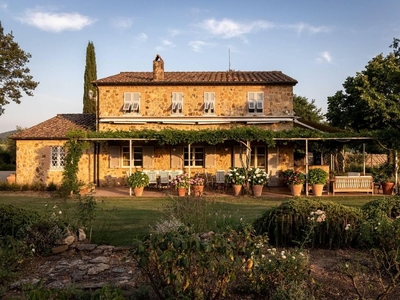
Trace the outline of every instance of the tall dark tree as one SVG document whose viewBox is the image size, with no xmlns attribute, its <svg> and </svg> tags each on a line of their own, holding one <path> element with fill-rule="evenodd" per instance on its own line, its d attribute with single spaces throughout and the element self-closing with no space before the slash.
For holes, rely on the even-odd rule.
<svg viewBox="0 0 400 300">
<path fill-rule="evenodd" d="M 294 95 L 293 100 L 294 101 L 293 108 L 294 111 L 296 116 L 299 116 L 306 120 L 321 123 L 324 119 L 324 114 L 322 113 L 322 109 L 317 107 L 315 104 L 315 100 L 314 99 L 309 102 L 308 98 L 296 95 Z"/>
<path fill-rule="evenodd" d="M 19 104 L 22 96 L 22 92 L 29 96 L 33 96 L 33 92 L 39 83 L 34 81 L 32 76 L 30 74 L 30 69 L 26 67 L 26 65 L 31 57 L 31 54 L 24 51 L 20 48 L 18 43 L 14 42 L 14 37 L 12 33 L 4 34 L 4 29 L 0 23 L 0 115 L 4 114 L 4 106 L 13 101 Z"/>
<path fill-rule="evenodd" d="M 97 98 L 96 91 L 94 87 L 91 82 L 97 79 L 97 68 L 96 63 L 95 50 L 93 42 L 89 41 L 86 51 L 86 63 L 84 77 L 84 83 L 83 106 L 83 113 L 95 113 L 96 109 L 96 103 L 95 99 Z"/>
<path fill-rule="evenodd" d="M 396 129 L 400 129 L 400 67 L 399 44 L 396 38 L 391 46 L 394 50 L 386 56 L 379 54 L 370 61 L 363 71 L 359 72 L 353 77 L 348 77 L 343 85 L 345 91 L 339 91 L 333 96 L 328 98 L 328 108 L 326 116 L 329 123 L 333 126 L 358 131 L 363 130 Z"/>
</svg>

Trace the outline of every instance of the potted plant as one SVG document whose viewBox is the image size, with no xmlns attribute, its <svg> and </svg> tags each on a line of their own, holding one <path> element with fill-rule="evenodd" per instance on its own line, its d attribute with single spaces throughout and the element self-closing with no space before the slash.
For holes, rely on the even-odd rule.
<svg viewBox="0 0 400 300">
<path fill-rule="evenodd" d="M 263 170 L 258 168 L 250 168 L 248 172 L 248 180 L 252 187 L 254 197 L 255 196 L 261 196 L 262 192 L 263 186 L 268 183 L 268 177 L 267 173 Z"/>
<path fill-rule="evenodd" d="M 238 196 L 240 193 L 242 189 L 243 184 L 246 182 L 245 169 L 243 168 L 230 167 L 230 168 L 225 176 L 225 182 L 231 184 L 233 189 L 234 196 Z"/>
<path fill-rule="evenodd" d="M 145 173 L 141 171 L 136 171 L 127 177 L 127 185 L 134 189 L 134 192 L 135 196 L 142 196 L 145 185 L 146 187 L 149 183 L 149 176 Z"/>
<path fill-rule="evenodd" d="M 316 196 L 321 196 L 322 194 L 323 189 L 324 185 L 328 182 L 329 176 L 329 175 L 326 171 L 321 168 L 317 168 L 309 170 L 308 175 L 308 182 L 312 187 L 313 195 Z"/>
<path fill-rule="evenodd" d="M 193 194 L 196 196 L 201 196 L 203 195 L 204 185 L 204 178 L 201 177 L 197 175 L 195 177 L 190 179 L 190 184 L 192 187 Z"/>
<path fill-rule="evenodd" d="M 288 169 L 283 172 L 284 180 L 287 183 L 291 190 L 293 196 L 300 196 L 301 194 L 302 189 L 303 185 L 305 182 L 305 174 L 300 171 L 296 170 Z"/>
<path fill-rule="evenodd" d="M 178 174 L 172 181 L 172 185 L 177 189 L 178 193 L 179 196 L 182 197 L 186 195 L 186 192 L 190 185 L 190 179 L 186 173 L 182 174 Z"/>
<path fill-rule="evenodd" d="M 377 170 L 373 172 L 374 182 L 379 183 L 382 187 L 383 194 L 388 195 L 392 195 L 394 188 L 395 184 L 394 175 L 394 168 L 391 164 L 387 163 L 381 165 Z"/>
</svg>

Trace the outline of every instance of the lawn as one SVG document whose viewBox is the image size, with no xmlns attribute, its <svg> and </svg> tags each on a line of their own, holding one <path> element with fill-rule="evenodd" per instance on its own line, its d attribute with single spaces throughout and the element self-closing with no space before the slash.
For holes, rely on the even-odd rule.
<svg viewBox="0 0 400 300">
<path fill-rule="evenodd" d="M 102 198 L 98 197 L 97 202 L 96 218 L 93 224 L 93 233 L 92 242 L 99 244 L 109 244 L 117 246 L 129 246 L 135 238 L 141 238 L 147 234 L 159 223 L 163 220 L 168 219 L 169 212 L 174 201 L 183 201 L 179 199 L 167 198 Z M 193 206 L 185 204 L 180 207 L 187 210 L 189 206 L 196 207 L 197 211 L 193 217 L 206 220 L 211 229 L 216 225 L 230 225 L 241 222 L 250 223 L 258 217 L 267 209 L 278 205 L 284 201 L 293 198 L 243 197 L 223 197 L 219 198 L 209 198 L 201 204 L 195 197 L 187 201 L 193 201 Z M 75 204 L 72 200 L 62 200 L 58 198 L 53 198 L 0 194 L 0 203 L 16 205 L 28 209 L 47 214 L 62 212 L 62 216 L 67 219 L 73 219 Z M 333 197 L 323 197 L 324 200 L 332 201 L 346 205 L 358 207 L 377 198 L 369 196 L 337 196 Z"/>
</svg>

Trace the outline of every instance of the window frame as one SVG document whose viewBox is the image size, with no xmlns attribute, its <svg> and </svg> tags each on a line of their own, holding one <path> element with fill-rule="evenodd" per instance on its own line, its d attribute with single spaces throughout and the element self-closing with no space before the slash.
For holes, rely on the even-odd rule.
<svg viewBox="0 0 400 300">
<path fill-rule="evenodd" d="M 171 97 L 171 115 L 183 115 L 183 106 L 184 102 L 183 93 L 181 92 L 172 92 Z"/>
<path fill-rule="evenodd" d="M 266 170 L 267 168 L 267 150 L 266 146 L 258 145 L 259 146 L 251 146 L 251 150 L 250 165 L 252 167 L 261 169 Z M 263 160 L 263 164 L 261 163 L 260 165 L 259 160 Z M 263 149 L 262 152 L 263 153 L 259 153 L 261 148 Z"/>
<path fill-rule="evenodd" d="M 53 170 L 63 170 L 65 166 L 65 160 L 66 154 L 65 147 L 63 146 L 50 146 L 50 169 Z"/>
<path fill-rule="evenodd" d="M 188 152 L 188 147 L 184 147 L 183 150 L 183 163 L 184 167 L 189 167 L 200 168 L 204 168 L 205 164 L 205 147 L 203 146 L 192 146 L 191 149 L 191 155 L 192 157 L 189 161 Z M 189 164 L 190 161 L 190 166 Z"/>
<path fill-rule="evenodd" d="M 124 101 L 122 109 L 124 114 L 140 114 L 140 104 L 141 96 L 140 92 L 124 92 Z"/>
<path fill-rule="evenodd" d="M 203 97 L 204 105 L 203 114 L 206 115 L 215 115 L 215 92 L 204 92 Z"/>
<path fill-rule="evenodd" d="M 264 114 L 264 92 L 248 92 L 247 95 L 247 113 L 250 114 L 260 115 Z"/>
<path fill-rule="evenodd" d="M 133 159 L 133 163 L 132 167 L 143 167 L 144 160 L 143 151 L 143 147 L 139 147 L 135 146 L 132 147 L 132 155 L 134 156 L 129 159 L 129 155 L 130 151 L 129 150 L 129 146 L 121 146 L 120 149 L 121 149 L 121 153 L 120 157 L 121 161 L 121 168 L 130 168 L 130 164 Z M 136 164 L 136 162 L 140 162 L 140 164 Z"/>
</svg>

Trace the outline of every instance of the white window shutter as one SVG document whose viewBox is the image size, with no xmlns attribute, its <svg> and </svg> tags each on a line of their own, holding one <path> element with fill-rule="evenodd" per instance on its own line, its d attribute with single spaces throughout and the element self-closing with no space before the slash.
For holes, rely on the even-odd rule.
<svg viewBox="0 0 400 300">
<path fill-rule="evenodd" d="M 125 94 L 124 92 L 124 103 L 128 102 L 132 102 L 132 93 L 130 93 L 126 92 Z"/>
<path fill-rule="evenodd" d="M 143 168 L 153 168 L 154 166 L 154 147 L 152 146 L 144 146 L 142 147 L 143 153 Z"/>
<path fill-rule="evenodd" d="M 119 168 L 120 166 L 120 147 L 118 146 L 109 146 L 109 168 Z"/>
</svg>

